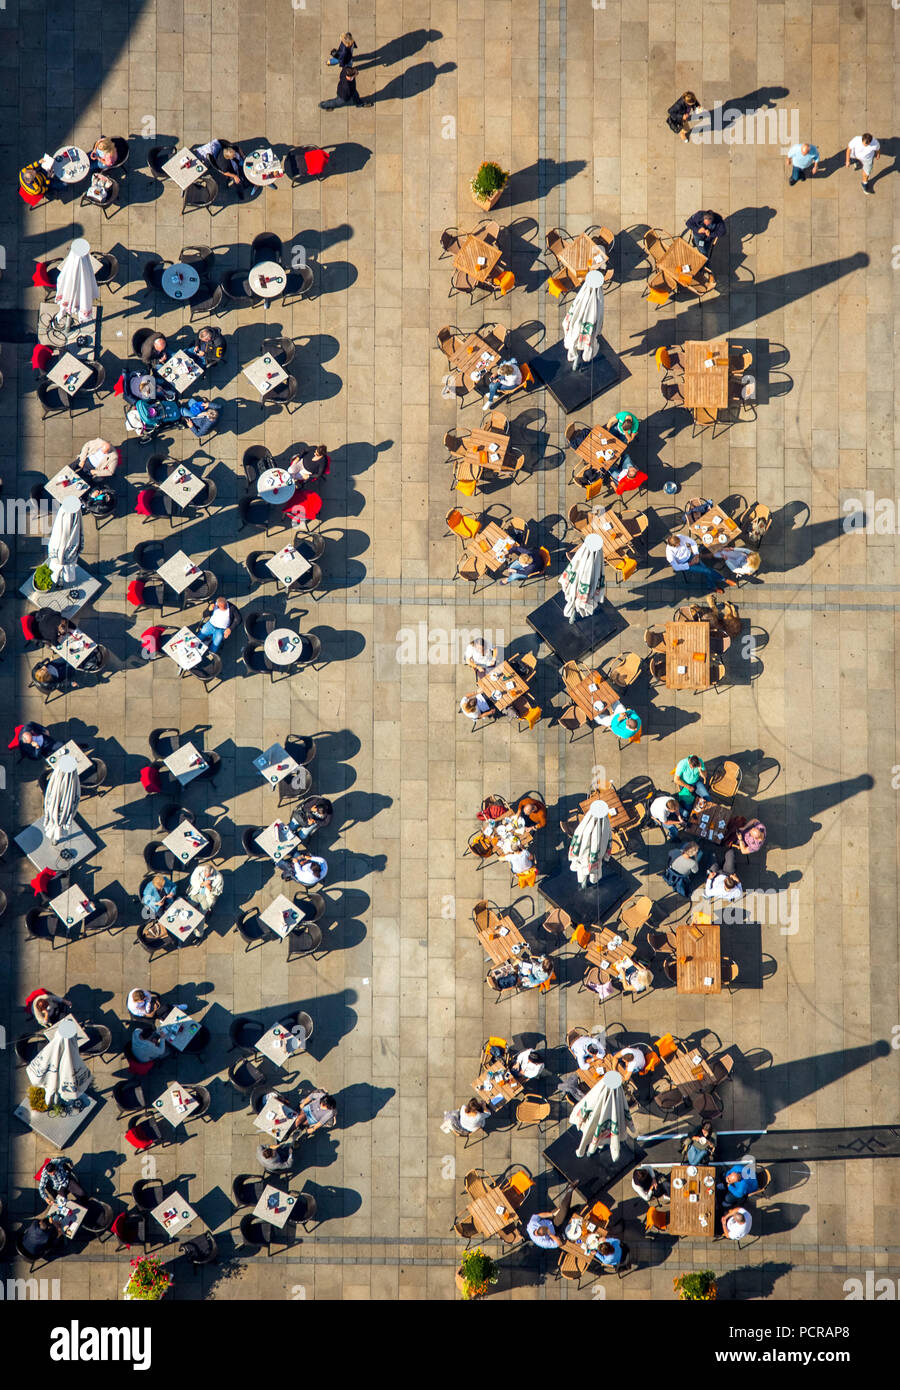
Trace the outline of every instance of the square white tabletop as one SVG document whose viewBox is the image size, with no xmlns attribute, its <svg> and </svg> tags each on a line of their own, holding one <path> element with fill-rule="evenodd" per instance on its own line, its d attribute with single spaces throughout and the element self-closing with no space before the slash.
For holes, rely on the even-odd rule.
<svg viewBox="0 0 900 1390">
<path fill-rule="evenodd" d="M 97 648 L 97 644 L 85 633 L 78 628 L 67 635 L 62 643 L 51 648 L 53 652 L 61 657 L 76 669 L 80 669 L 84 663 Z"/>
<path fill-rule="evenodd" d="M 257 1050 L 278 1066 L 284 1066 L 290 1058 L 302 1055 L 306 1051 L 305 1043 L 290 1031 L 277 1024 L 260 1038 L 256 1045 Z"/>
<path fill-rule="evenodd" d="M 193 904 L 178 896 L 157 919 L 176 940 L 183 941 L 189 940 L 203 924 L 203 915 Z"/>
<path fill-rule="evenodd" d="M 62 1205 L 57 1204 L 51 1218 L 59 1230 L 70 1240 L 74 1237 L 87 1213 L 87 1207 L 70 1198 L 66 1198 Z"/>
<path fill-rule="evenodd" d="M 268 353 L 250 361 L 242 371 L 245 376 L 258 391 L 260 395 L 264 395 L 287 379 L 287 374 L 276 360 Z"/>
<path fill-rule="evenodd" d="M 154 368 L 156 375 L 180 392 L 187 390 L 203 373 L 204 368 L 195 358 L 185 351 L 179 350 L 171 355 L 165 363 L 157 364 Z"/>
<path fill-rule="evenodd" d="M 278 1100 L 272 1099 L 265 1102 L 259 1114 L 254 1121 L 254 1125 L 263 1132 L 269 1134 L 280 1143 L 290 1132 L 300 1114 Z"/>
<path fill-rule="evenodd" d="M 151 1214 L 163 1228 L 170 1237 L 174 1237 L 194 1221 L 198 1217 L 188 1201 L 175 1192 L 154 1208 Z M 174 1210 L 174 1216 L 166 1221 L 165 1214 Z"/>
<path fill-rule="evenodd" d="M 283 584 L 287 585 L 303 577 L 311 571 L 311 564 L 294 546 L 288 545 L 274 555 L 266 564 L 275 577 Z"/>
<path fill-rule="evenodd" d="M 176 593 L 181 594 L 189 586 L 197 582 L 202 577 L 202 572 L 181 549 L 159 566 L 156 572 Z M 165 484 L 161 485 L 161 490 L 167 493 L 177 501 L 190 499 L 186 497 L 178 497 L 175 491 L 169 487 L 171 479 L 182 465 L 178 465 Z M 195 477 L 189 470 L 185 470 L 191 478 Z M 187 567 L 190 567 L 190 573 L 185 572 Z"/>
<path fill-rule="evenodd" d="M 57 501 L 62 503 L 69 497 L 75 497 L 79 498 L 88 490 L 89 484 L 70 467 L 68 464 L 44 484 L 45 490 Z"/>
<path fill-rule="evenodd" d="M 80 610 L 100 589 L 100 582 L 79 564 L 76 564 L 76 579 L 72 584 L 50 590 L 39 590 L 34 587 L 33 574 L 20 586 L 19 592 L 29 601 L 39 608 L 50 608 L 66 617 L 74 617 Z"/>
<path fill-rule="evenodd" d="M 29 858 L 37 869 L 50 868 L 58 872 L 69 871 L 79 862 L 94 852 L 97 846 L 93 839 L 75 817 L 71 830 L 63 834 L 59 842 L 53 843 L 47 839 L 44 833 L 43 817 L 28 826 L 15 837 L 15 842 Z"/>
<path fill-rule="evenodd" d="M 70 740 L 58 748 L 45 759 L 48 766 L 54 768 L 61 757 L 68 756 L 74 758 L 78 773 L 82 774 L 90 770 L 92 764 L 90 758 L 86 756 L 74 740 Z"/>
<path fill-rule="evenodd" d="M 298 836 L 287 827 L 286 823 L 276 819 L 256 837 L 255 843 L 276 863 L 289 855 L 291 850 L 300 843 Z M 288 832 L 282 839 L 278 837 L 278 828 L 283 825 Z"/>
<path fill-rule="evenodd" d="M 254 765 L 268 783 L 274 786 L 286 777 L 299 770 L 300 766 L 286 751 L 281 744 L 275 743 L 252 761 Z"/>
<path fill-rule="evenodd" d="M 68 890 L 50 899 L 49 905 L 64 924 L 68 926 L 81 921 L 95 911 L 95 905 L 77 885 L 72 885 Z"/>
<path fill-rule="evenodd" d="M 209 765 L 203 756 L 193 743 L 189 741 L 178 748 L 168 757 L 163 760 L 168 769 L 181 785 L 187 785 Z M 194 764 L 198 757 L 202 759 L 202 764 Z"/>
<path fill-rule="evenodd" d="M 60 388 L 63 394 L 74 395 L 80 387 L 90 376 L 91 370 L 86 363 L 67 351 L 57 361 L 47 374 L 47 378 Z M 63 379 L 68 375 L 69 379 L 67 382 Z"/>
<path fill-rule="evenodd" d="M 161 166 L 175 184 L 183 190 L 187 188 L 199 178 L 208 171 L 206 165 L 188 147 L 182 147 L 179 151 Z M 181 167 L 185 160 L 190 160 L 190 167 L 186 168 Z"/>
<path fill-rule="evenodd" d="M 271 1185 L 267 1185 L 262 1192 L 260 1199 L 253 1211 L 253 1215 L 266 1222 L 280 1229 L 284 1227 L 292 1209 L 296 1203 L 296 1195 L 287 1193 Z M 269 1206 L 269 1201 L 274 1196 L 277 1200 L 276 1205 Z"/>
<path fill-rule="evenodd" d="M 185 505 L 194 499 L 205 488 L 205 483 L 183 464 L 176 464 L 164 482 L 159 485 L 160 491 L 167 495 L 178 505 Z"/>
<path fill-rule="evenodd" d="M 192 1038 L 199 1030 L 200 1024 L 179 1008 L 175 1006 L 157 1026 L 157 1030 L 169 1045 L 173 1047 L 179 1052 L 183 1051 Z"/>
<path fill-rule="evenodd" d="M 208 651 L 208 647 L 190 628 L 185 626 L 163 645 L 163 650 L 174 662 L 184 670 L 189 670 L 201 662 Z"/>
<path fill-rule="evenodd" d="M 153 1114 L 161 1115 L 173 1126 L 179 1125 L 195 1111 L 199 1108 L 199 1101 L 191 1095 L 189 1087 L 175 1081 L 170 1083 L 165 1092 L 153 1104 Z M 182 1097 L 182 1104 L 186 1103 L 186 1108 L 182 1110 L 178 1109 L 176 1098 L 178 1093 Z"/>
<path fill-rule="evenodd" d="M 186 863 L 207 846 L 209 841 L 199 833 L 190 821 L 183 821 L 161 842 L 175 857 L 180 863 Z"/>
<path fill-rule="evenodd" d="M 86 1045 L 89 1040 L 88 1035 L 74 1016 L 69 1013 L 63 1021 L 74 1026 L 74 1039 L 79 1048 Z M 59 1027 L 59 1022 L 48 1027 L 43 1030 L 48 1040 L 55 1036 L 56 1032 Z"/>
<path fill-rule="evenodd" d="M 284 894 L 280 894 L 259 914 L 259 920 L 265 923 L 272 930 L 284 940 L 291 931 L 303 924 L 304 919 L 302 915 L 293 903 Z M 286 913 L 290 915 L 286 921 L 285 917 Z"/>
</svg>

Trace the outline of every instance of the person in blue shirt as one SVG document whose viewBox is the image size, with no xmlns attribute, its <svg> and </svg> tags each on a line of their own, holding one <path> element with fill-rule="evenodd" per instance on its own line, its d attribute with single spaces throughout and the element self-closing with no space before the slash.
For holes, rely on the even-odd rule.
<svg viewBox="0 0 900 1390">
<path fill-rule="evenodd" d="M 620 1240 L 613 1238 L 609 1238 L 598 1246 L 596 1253 L 596 1258 L 598 1262 L 606 1266 L 615 1268 L 621 1263 L 623 1254 Z"/>
<path fill-rule="evenodd" d="M 208 401 L 201 398 L 191 398 L 180 406 L 181 417 L 183 422 L 198 439 L 202 439 L 214 430 L 219 416 L 219 410 Z"/>
<path fill-rule="evenodd" d="M 169 902 L 173 900 L 176 895 L 176 887 L 173 880 L 162 874 L 156 874 L 145 886 L 142 893 L 142 902 L 144 907 L 152 911 L 154 916 L 158 916 Z"/>
<path fill-rule="evenodd" d="M 563 1242 L 556 1232 L 553 1223 L 553 1212 L 534 1214 L 527 1223 L 526 1232 L 533 1244 L 542 1249 L 553 1250 L 561 1247 Z"/>
<path fill-rule="evenodd" d="M 791 170 L 791 176 L 788 183 L 792 186 L 798 182 L 805 180 L 808 170 L 811 176 L 817 172 L 820 155 L 818 149 L 807 142 L 793 146 L 787 153 L 786 164 Z"/>
<path fill-rule="evenodd" d="M 686 220 L 686 230 L 690 232 L 693 243 L 700 254 L 708 258 L 716 242 L 725 230 L 725 224 L 720 214 L 712 210 L 704 211 L 700 210 Z"/>
<path fill-rule="evenodd" d="M 725 1199 L 728 1204 L 736 1204 L 758 1189 L 758 1179 L 750 1168 L 742 1165 L 737 1165 L 727 1171 L 725 1175 L 726 1194 Z"/>
</svg>

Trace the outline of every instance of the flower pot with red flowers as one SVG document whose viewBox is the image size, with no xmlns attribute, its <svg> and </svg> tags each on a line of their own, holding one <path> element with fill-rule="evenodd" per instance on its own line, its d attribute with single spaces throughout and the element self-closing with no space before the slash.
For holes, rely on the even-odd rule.
<svg viewBox="0 0 900 1390">
<path fill-rule="evenodd" d="M 156 1257 L 141 1256 L 131 1260 L 131 1274 L 123 1292 L 124 1300 L 159 1301 L 164 1297 L 173 1282 L 172 1276 L 165 1272 Z"/>
</svg>

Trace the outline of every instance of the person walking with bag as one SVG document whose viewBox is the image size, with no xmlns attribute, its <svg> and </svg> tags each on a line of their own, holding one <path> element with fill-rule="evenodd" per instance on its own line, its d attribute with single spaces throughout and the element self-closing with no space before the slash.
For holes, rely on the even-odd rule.
<svg viewBox="0 0 900 1390">
<path fill-rule="evenodd" d="M 331 55 L 327 65 L 338 65 L 343 68 L 352 64 L 353 51 L 357 46 L 351 33 L 347 32 L 342 34 L 338 47 L 331 50 Z"/>
<path fill-rule="evenodd" d="M 356 87 L 356 70 L 351 66 L 342 67 L 337 89 L 337 94 L 334 99 L 320 103 L 321 109 L 329 110 L 351 105 L 362 107 L 369 107 L 373 105 L 373 101 L 362 101 Z"/>
</svg>

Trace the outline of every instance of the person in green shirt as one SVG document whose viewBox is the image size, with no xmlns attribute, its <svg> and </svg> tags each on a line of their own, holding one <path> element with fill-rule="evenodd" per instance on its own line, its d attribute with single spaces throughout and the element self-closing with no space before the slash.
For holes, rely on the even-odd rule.
<svg viewBox="0 0 900 1390">
<path fill-rule="evenodd" d="M 679 799 L 691 803 L 698 794 L 709 800 L 710 792 L 705 780 L 706 772 L 705 765 L 700 757 L 696 755 L 690 755 L 679 762 L 675 768 L 674 777 L 678 790 Z"/>
</svg>

